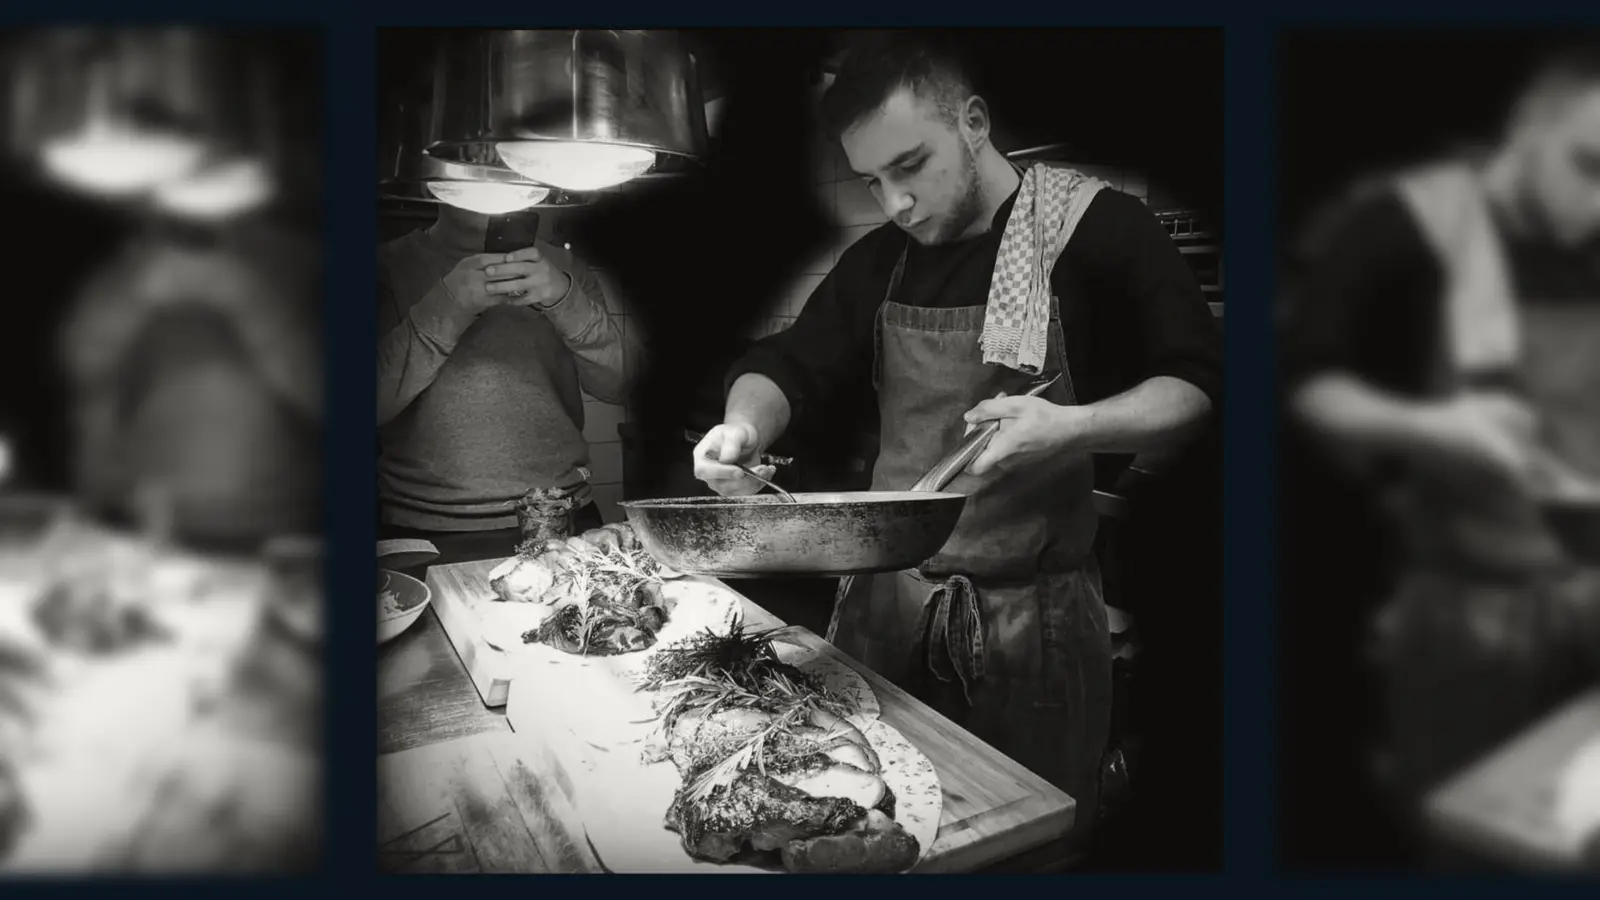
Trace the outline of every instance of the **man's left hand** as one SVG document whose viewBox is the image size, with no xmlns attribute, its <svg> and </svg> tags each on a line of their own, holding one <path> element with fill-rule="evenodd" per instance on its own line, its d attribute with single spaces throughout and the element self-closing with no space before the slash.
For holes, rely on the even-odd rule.
<svg viewBox="0 0 1600 900">
<path fill-rule="evenodd" d="M 537 247 L 527 247 L 505 255 L 505 261 L 490 266 L 484 271 L 489 282 L 487 289 L 489 293 L 522 297 L 537 306 L 551 306 L 565 297 L 570 287 L 571 277 L 547 260 Z"/>
<path fill-rule="evenodd" d="M 985 400 L 963 416 L 973 428 L 997 420 L 1001 424 L 984 451 L 966 468 L 969 475 L 982 476 L 996 468 L 1009 469 L 1019 468 L 1058 454 L 1066 449 L 1082 428 L 1078 423 L 1082 408 L 1061 406 L 1036 397 L 1016 396 Z"/>
</svg>

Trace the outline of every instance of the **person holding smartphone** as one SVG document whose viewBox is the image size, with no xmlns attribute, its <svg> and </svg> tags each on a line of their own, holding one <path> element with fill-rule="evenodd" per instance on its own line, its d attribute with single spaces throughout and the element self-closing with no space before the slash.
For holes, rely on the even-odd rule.
<svg viewBox="0 0 1600 900">
<path fill-rule="evenodd" d="M 513 503 L 534 488 L 570 494 L 578 505 L 573 527 L 580 532 L 603 524 L 587 490 L 588 446 L 583 434 L 583 392 L 608 403 L 624 400 L 624 337 L 619 323 L 608 314 L 604 290 L 593 272 L 569 252 L 536 238 L 537 213 L 519 212 L 509 221 L 441 204 L 436 222 L 379 247 L 377 421 L 379 441 L 379 500 L 382 538 L 426 538 L 440 551 L 440 562 L 510 556 L 521 538 Z M 489 240 L 506 226 L 521 232 L 521 241 Z"/>
</svg>

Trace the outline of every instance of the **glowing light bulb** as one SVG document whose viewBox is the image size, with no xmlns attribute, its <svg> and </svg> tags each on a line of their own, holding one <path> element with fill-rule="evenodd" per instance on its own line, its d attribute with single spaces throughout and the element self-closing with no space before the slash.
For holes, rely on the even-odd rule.
<svg viewBox="0 0 1600 900">
<path fill-rule="evenodd" d="M 159 184 L 186 176 L 199 166 L 206 152 L 203 144 L 176 135 L 98 124 L 74 134 L 46 142 L 42 149 L 42 160 L 47 171 L 57 180 L 81 190 L 118 197 L 144 192 Z"/>
<path fill-rule="evenodd" d="M 173 213 L 193 218 L 218 220 L 240 215 L 266 202 L 274 190 L 273 180 L 263 164 L 255 160 L 240 160 L 205 170 L 191 177 L 168 183 L 157 188 L 155 199 L 158 205 Z"/>
<path fill-rule="evenodd" d="M 596 191 L 627 182 L 645 173 L 655 162 L 654 151 L 631 146 L 578 142 L 538 141 L 500 142 L 496 147 L 505 164 L 527 179 L 573 191 Z"/>
<path fill-rule="evenodd" d="M 541 186 L 511 184 L 495 182 L 455 181 L 431 181 L 426 183 L 429 191 L 441 202 L 466 210 L 486 215 L 502 215 L 539 205 L 549 194 L 549 189 Z"/>
</svg>

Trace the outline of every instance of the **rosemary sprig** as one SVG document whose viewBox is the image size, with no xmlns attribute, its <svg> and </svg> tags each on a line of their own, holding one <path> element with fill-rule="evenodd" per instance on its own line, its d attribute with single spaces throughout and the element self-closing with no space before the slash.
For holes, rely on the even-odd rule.
<svg viewBox="0 0 1600 900">
<path fill-rule="evenodd" d="M 640 611 L 630 605 L 639 591 L 649 583 L 665 584 L 656 572 L 654 561 L 644 550 L 632 551 L 602 546 L 595 551 L 581 553 L 576 564 L 566 566 L 561 574 L 569 581 L 568 588 L 575 599 L 578 620 L 569 638 L 578 645 L 578 655 L 588 655 L 602 628 L 611 625 L 625 624 L 637 627 L 641 623 Z M 536 557 L 548 545 L 538 541 L 527 541 L 518 550 Z"/>
<path fill-rule="evenodd" d="M 664 695 L 657 705 L 660 727 L 669 733 L 686 712 L 695 711 L 707 716 L 730 707 L 757 710 L 773 716 L 767 726 L 750 736 L 722 760 L 696 778 L 688 788 L 691 799 L 701 799 L 718 785 L 726 785 L 753 764 L 765 775 L 773 742 L 800 744 L 800 755 L 820 752 L 838 742 L 831 735 L 820 742 L 795 734 L 795 727 L 810 721 L 815 712 L 824 711 L 843 718 L 854 711 L 850 704 L 811 676 L 780 662 L 773 644 L 792 629 L 782 628 L 748 632 L 737 622 L 726 636 L 709 631 L 660 651 L 651 659 L 640 690 L 656 691 Z"/>
</svg>

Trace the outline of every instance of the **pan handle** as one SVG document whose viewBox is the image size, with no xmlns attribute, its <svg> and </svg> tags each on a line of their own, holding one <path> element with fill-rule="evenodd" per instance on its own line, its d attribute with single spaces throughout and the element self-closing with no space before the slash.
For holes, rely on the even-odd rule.
<svg viewBox="0 0 1600 900">
<path fill-rule="evenodd" d="M 975 431 L 953 452 L 932 467 L 910 490 L 915 491 L 940 492 L 982 452 L 999 428 L 999 422 L 990 422 Z M 1025 395 L 1036 397 L 1040 395 L 1061 377 L 1058 372 L 1055 376 L 1035 384 Z"/>
</svg>

